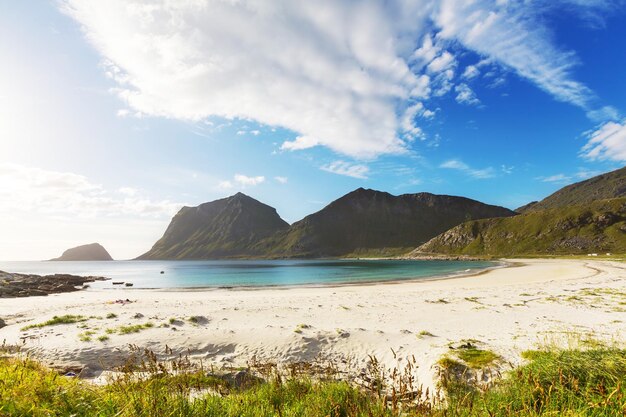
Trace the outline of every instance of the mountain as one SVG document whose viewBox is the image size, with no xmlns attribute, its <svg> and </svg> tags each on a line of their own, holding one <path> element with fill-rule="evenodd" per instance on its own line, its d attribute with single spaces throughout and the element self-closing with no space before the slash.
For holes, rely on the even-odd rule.
<svg viewBox="0 0 626 417">
<path fill-rule="evenodd" d="M 609 199 L 622 197 L 626 197 L 626 167 L 617 170 L 599 175 L 589 179 L 562 188 L 556 192 L 539 202 L 530 203 L 517 209 L 516 212 L 522 212 L 537 211 L 554 208 L 585 204 L 593 201 Z"/>
<path fill-rule="evenodd" d="M 565 207 L 560 207 L 537 211 L 532 210 L 514 217 L 482 220 L 466 222 L 443 233 L 416 249 L 411 255 L 417 255 L 425 253 L 436 253 L 456 255 L 506 256 L 531 255 L 604 253 L 607 252 L 626 253 L 626 198 L 618 198 Z"/>
<path fill-rule="evenodd" d="M 423 193 L 395 196 L 385 192 L 360 188 L 334 201 L 321 210 L 304 218 L 282 232 L 261 242 L 256 248 L 259 253 L 265 253 L 270 256 L 293 257 L 322 257 L 399 254 L 404 253 L 442 232 L 467 220 L 474 219 L 516 215 L 512 211 L 505 208 L 488 205 L 467 198 Z"/>
<path fill-rule="evenodd" d="M 196 207 L 183 207 L 173 218 L 164 234 L 147 253 L 142 255 L 137 259 L 203 259 L 252 256 L 256 254 L 254 247 L 260 241 L 282 230 L 286 230 L 290 225 L 280 218 L 275 209 L 241 193 L 230 197 L 202 204 Z"/>
<path fill-rule="evenodd" d="M 68 249 L 58 258 L 51 259 L 51 261 L 106 261 L 113 260 L 109 253 L 108 253 L 104 247 L 97 243 L 90 244 L 84 245 Z"/>
</svg>

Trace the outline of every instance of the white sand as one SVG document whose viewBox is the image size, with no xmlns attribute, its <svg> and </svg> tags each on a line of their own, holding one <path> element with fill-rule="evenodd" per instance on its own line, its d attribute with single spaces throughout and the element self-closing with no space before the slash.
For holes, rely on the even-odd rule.
<svg viewBox="0 0 626 417">
<path fill-rule="evenodd" d="M 190 352 L 191 357 L 220 365 L 243 365 L 254 356 L 261 361 L 276 361 L 280 363 L 307 361 L 320 357 L 356 372 L 363 367 L 369 355 L 374 355 L 388 367 L 400 365 L 413 354 L 420 366 L 417 374 L 420 383 L 432 387 L 437 359 L 450 351 L 449 343 L 457 344 L 464 339 L 476 339 L 511 363 L 518 364 L 520 351 L 548 342 L 566 343 L 568 334 L 575 332 L 606 340 L 623 340 L 626 327 L 626 300 L 626 296 L 605 294 L 600 296 L 581 293 L 583 288 L 616 289 L 626 294 L 626 263 L 592 260 L 514 260 L 522 266 L 499 269 L 475 276 L 436 281 L 335 287 L 281 288 L 254 290 L 218 290 L 166 291 L 129 289 L 86 291 L 49 296 L 0 300 L 0 315 L 9 325 L 0 330 L 0 339 L 12 344 L 21 344 L 32 353 L 50 364 L 88 364 L 92 369 L 107 368 L 125 355 L 131 343 L 163 353 L 166 345 L 178 353 Z M 77 324 L 60 325 L 22 331 L 21 327 L 64 314 L 98 316 L 83 323 L 96 332 L 89 343 L 80 341 L 78 335 L 86 330 Z M 112 334 L 106 342 L 96 340 L 108 328 L 149 322 L 155 323 L 155 327 L 129 335 Z M 191 316 L 204 316 L 208 320 L 195 325 L 186 319 Z M 125 305 L 107 303 L 114 300 L 127 298 L 137 302 Z M 183 323 L 168 327 L 157 327 L 178 317 Z M 421 330 L 430 331 L 435 337 L 419 337 Z M 116 313 L 117 319 L 105 319 L 107 313 Z M 295 331 L 302 324 L 310 327 Z M 133 318 L 140 312 L 143 318 Z"/>
</svg>

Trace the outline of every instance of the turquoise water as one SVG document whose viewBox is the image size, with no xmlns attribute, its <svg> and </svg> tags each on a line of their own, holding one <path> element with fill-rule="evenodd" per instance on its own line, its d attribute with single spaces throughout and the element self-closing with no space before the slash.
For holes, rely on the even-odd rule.
<svg viewBox="0 0 626 417">
<path fill-rule="evenodd" d="M 0 270 L 19 273 L 30 273 L 42 275 L 60 273 L 79 275 L 92 275 L 108 277 L 115 281 L 133 282 L 133 288 L 253 287 L 299 285 L 318 285 L 375 282 L 430 278 L 460 274 L 495 266 L 497 263 L 482 261 L 402 260 L 219 260 L 217 261 L 119 261 L 97 262 L 0 262 Z M 91 283 L 91 288 L 115 288 L 110 281 Z"/>
</svg>

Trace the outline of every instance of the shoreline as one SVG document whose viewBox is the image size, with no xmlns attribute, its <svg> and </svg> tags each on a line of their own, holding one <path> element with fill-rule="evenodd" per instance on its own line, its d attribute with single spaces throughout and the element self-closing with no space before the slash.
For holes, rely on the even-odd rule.
<svg viewBox="0 0 626 417">
<path fill-rule="evenodd" d="M 152 349 L 162 358 L 189 353 L 191 358 L 219 367 L 242 366 L 250 359 L 283 363 L 324 359 L 358 374 L 370 354 L 376 356 L 383 365 L 391 368 L 414 354 L 420 365 L 417 377 L 425 386 L 434 387 L 436 376 L 435 363 L 450 350 L 448 346 L 464 340 L 479 340 L 482 347 L 493 351 L 512 364 L 519 363 L 521 350 L 536 348 L 538 343 L 565 338 L 572 332 L 602 340 L 624 339 L 626 311 L 622 303 L 626 301 L 626 267 L 623 263 L 595 260 L 505 259 L 506 264 L 484 271 L 441 279 L 422 279 L 354 285 L 306 287 L 300 286 L 242 289 L 156 290 L 118 289 L 114 291 L 95 289 L 40 298 L 0 299 L 0 315 L 8 324 L 0 330 L 0 340 L 22 346 L 33 356 L 57 365 L 87 366 L 90 377 L 97 377 L 124 357 L 130 344 Z M 82 315 L 87 319 L 80 323 L 44 327 L 21 331 L 22 327 L 43 322 L 53 316 L 65 314 Z M 154 326 L 134 333 L 120 334 L 121 326 L 140 326 L 149 322 Z M 132 300 L 127 304 L 115 304 L 115 298 Z M 83 340 L 86 332 L 93 332 L 89 341 Z M 170 356 L 164 353 L 166 345 L 173 350 Z M 100 341 L 96 338 L 107 335 L 108 339 Z M 421 336 L 426 330 L 433 336 Z"/>
</svg>

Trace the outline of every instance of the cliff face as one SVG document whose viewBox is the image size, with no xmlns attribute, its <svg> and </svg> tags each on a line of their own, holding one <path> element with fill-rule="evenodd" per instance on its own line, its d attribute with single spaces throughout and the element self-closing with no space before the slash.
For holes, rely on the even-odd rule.
<svg viewBox="0 0 626 417">
<path fill-rule="evenodd" d="M 148 252 L 137 259 L 204 259 L 246 256 L 252 256 L 256 254 L 255 245 L 263 239 L 289 227 L 287 223 L 279 217 L 275 209 L 239 192 L 233 196 L 200 205 L 196 207 L 184 207 L 174 216 L 162 238 L 158 240 Z"/>
<path fill-rule="evenodd" d="M 602 253 L 606 252 L 621 253 L 626 252 L 626 198 L 603 200 L 582 205 L 528 212 L 515 217 L 473 221 L 464 223 L 441 234 L 415 250 L 411 255 L 418 255 L 424 253 L 438 253 L 452 255 L 513 256 L 519 255 L 574 254 L 584 254 L 592 252 Z"/>
<path fill-rule="evenodd" d="M 259 251 L 272 256 L 305 257 L 327 257 L 353 255 L 385 255 L 405 253 L 409 250 L 442 232 L 466 220 L 515 215 L 513 211 L 500 207 L 487 205 L 467 198 L 421 193 L 395 196 L 388 193 L 360 188 L 336 200 L 323 209 L 295 223 L 288 229 L 260 243 L 258 247 Z"/>
<path fill-rule="evenodd" d="M 68 249 L 58 258 L 50 259 L 53 261 L 104 261 L 113 260 L 109 253 L 108 253 L 104 247 L 97 243 L 90 244 L 84 245 Z"/>
</svg>

